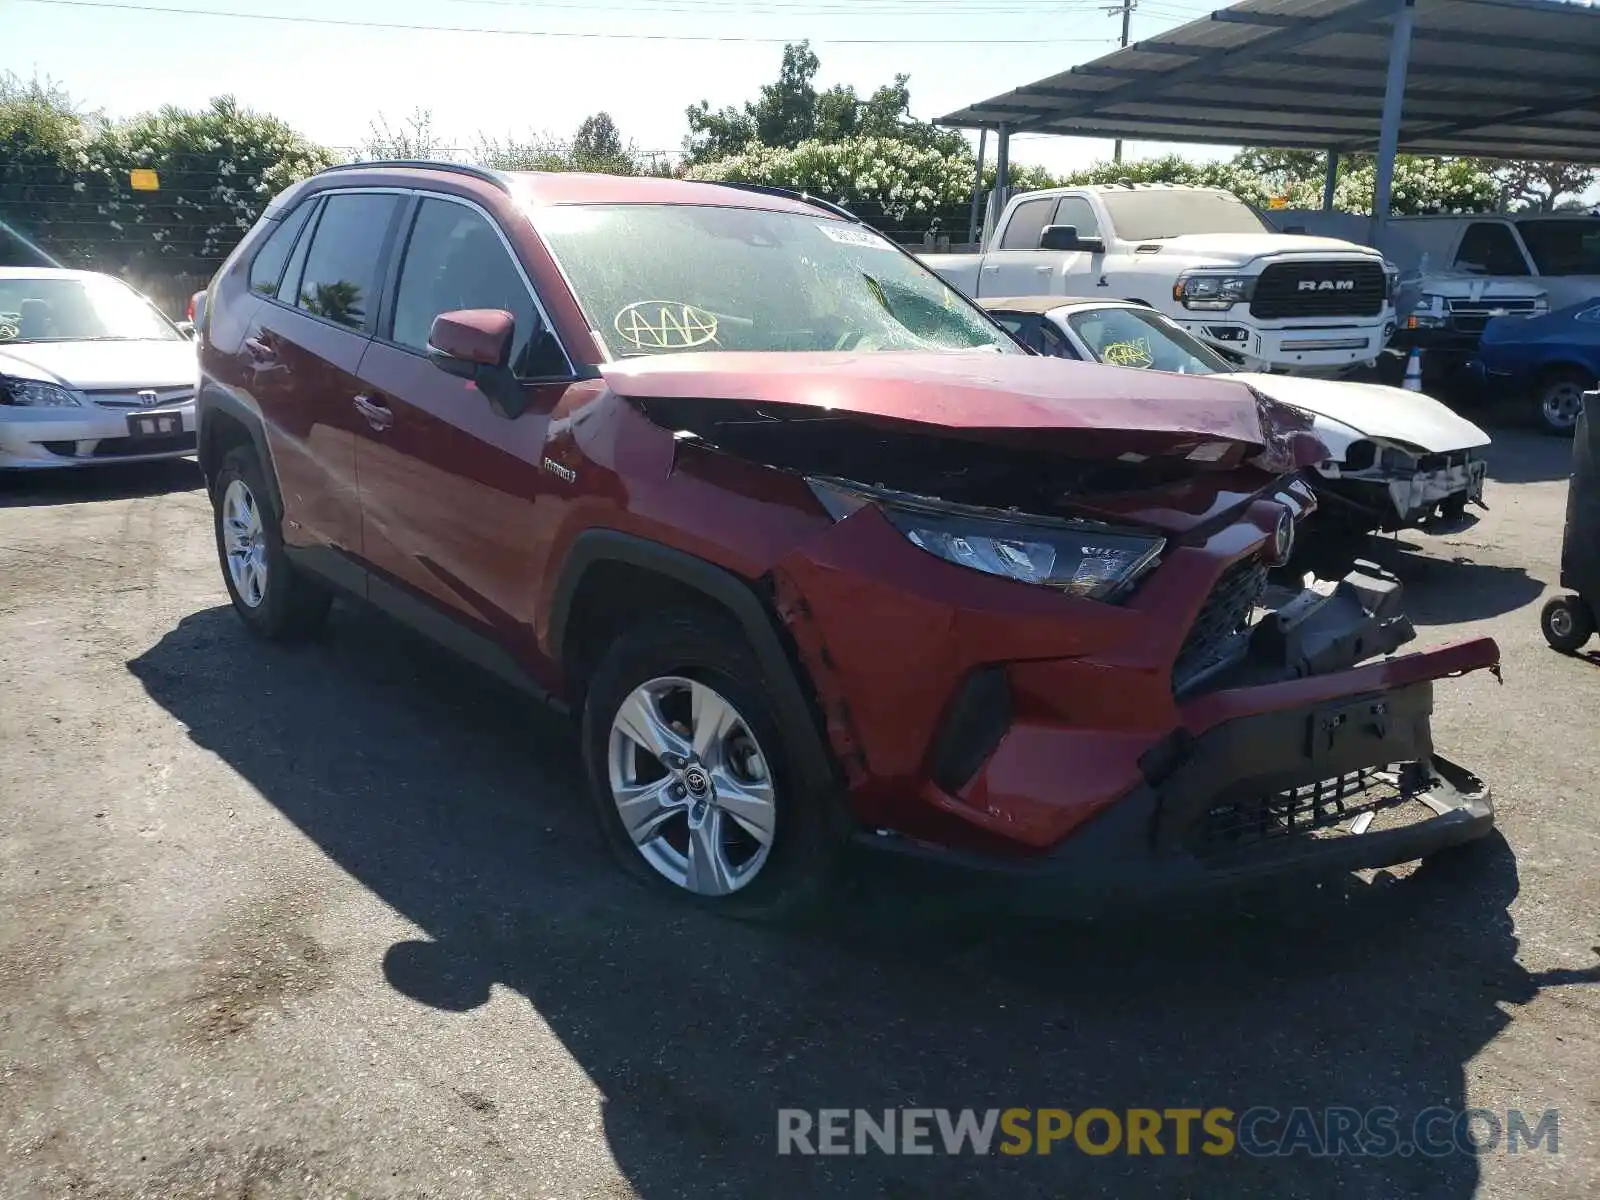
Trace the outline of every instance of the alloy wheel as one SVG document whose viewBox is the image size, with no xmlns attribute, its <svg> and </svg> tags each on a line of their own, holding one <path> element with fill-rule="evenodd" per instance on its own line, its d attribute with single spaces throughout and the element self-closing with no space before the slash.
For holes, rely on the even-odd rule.
<svg viewBox="0 0 1600 1200">
<path fill-rule="evenodd" d="M 621 823 L 640 854 L 662 877 L 692 893 L 715 897 L 738 891 L 754 879 L 769 858 L 776 829 L 776 794 L 767 759 L 746 720 L 723 695 L 699 681 L 667 675 L 643 683 L 627 696 L 613 718 L 608 747 L 609 784 Z"/>
<path fill-rule="evenodd" d="M 227 569 L 236 594 L 248 608 L 258 608 L 265 598 L 268 581 L 265 533 L 257 503 L 249 488 L 242 479 L 235 478 L 229 482 L 223 497 L 221 520 Z"/>
</svg>

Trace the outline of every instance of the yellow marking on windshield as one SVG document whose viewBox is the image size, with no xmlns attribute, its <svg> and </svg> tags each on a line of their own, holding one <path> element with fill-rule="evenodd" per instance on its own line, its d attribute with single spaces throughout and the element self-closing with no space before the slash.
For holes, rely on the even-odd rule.
<svg viewBox="0 0 1600 1200">
<path fill-rule="evenodd" d="M 1154 363 L 1153 353 L 1147 338 L 1139 338 L 1106 344 L 1101 350 L 1101 360 L 1107 364 L 1139 368 L 1150 368 Z"/>
</svg>

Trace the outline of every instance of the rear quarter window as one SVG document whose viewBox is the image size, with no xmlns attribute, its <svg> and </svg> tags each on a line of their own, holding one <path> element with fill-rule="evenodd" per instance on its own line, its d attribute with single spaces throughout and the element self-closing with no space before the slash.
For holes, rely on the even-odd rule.
<svg viewBox="0 0 1600 1200">
<path fill-rule="evenodd" d="M 291 251 L 313 208 L 313 201 L 307 200 L 300 203 L 273 226 L 252 260 L 249 275 L 250 291 L 260 295 L 274 296 L 277 292 Z"/>
</svg>

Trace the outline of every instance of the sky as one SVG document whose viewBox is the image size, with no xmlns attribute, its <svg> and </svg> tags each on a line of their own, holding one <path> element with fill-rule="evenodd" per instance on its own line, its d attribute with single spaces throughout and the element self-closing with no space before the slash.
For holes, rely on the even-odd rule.
<svg viewBox="0 0 1600 1200">
<path fill-rule="evenodd" d="M 1120 32 L 1120 0 L 547 0 L 0 0 L 0 70 L 53 79 L 84 107 L 119 118 L 168 104 L 197 108 L 221 93 L 285 120 L 313 140 L 336 147 L 358 147 L 379 116 L 396 126 L 418 109 L 430 111 L 432 127 L 450 147 L 472 147 L 481 137 L 569 136 L 585 116 L 604 110 L 642 151 L 677 151 L 687 130 L 683 111 L 691 102 L 739 106 L 776 77 L 784 42 L 809 39 L 821 62 L 819 88 L 843 82 L 864 95 L 899 72 L 909 73 L 913 115 L 928 119 L 1109 53 Z M 1011 157 L 1062 171 L 1111 157 L 1107 141 L 1017 135 Z M 1224 0 L 1136 0 L 1132 39 L 1148 38 L 1220 6 Z M 1180 148 L 1130 142 L 1125 155 L 1139 158 Z M 1188 147 L 1180 152 L 1200 159 L 1227 151 Z"/>
</svg>

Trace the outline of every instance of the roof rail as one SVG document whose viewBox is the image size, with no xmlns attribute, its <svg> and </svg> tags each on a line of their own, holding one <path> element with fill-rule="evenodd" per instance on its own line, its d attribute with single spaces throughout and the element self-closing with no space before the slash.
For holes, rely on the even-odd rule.
<svg viewBox="0 0 1600 1200">
<path fill-rule="evenodd" d="M 723 181 L 719 181 L 717 185 L 744 191 L 794 200 L 819 208 L 845 220 L 858 224 L 863 223 L 862 219 L 840 205 L 803 191 L 761 184 Z"/>
<path fill-rule="evenodd" d="M 510 186 L 502 173 L 476 166 L 449 162 L 424 160 L 373 160 L 335 165 L 321 170 L 318 174 L 374 168 L 402 168 L 436 170 L 463 174 L 491 184 L 504 192 L 510 193 Z"/>
</svg>

